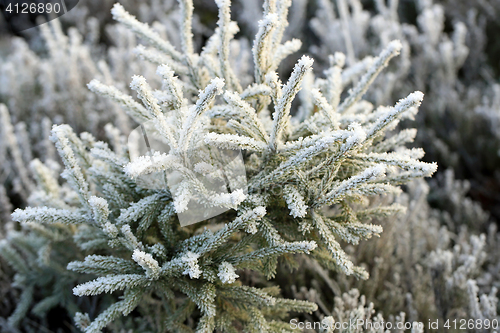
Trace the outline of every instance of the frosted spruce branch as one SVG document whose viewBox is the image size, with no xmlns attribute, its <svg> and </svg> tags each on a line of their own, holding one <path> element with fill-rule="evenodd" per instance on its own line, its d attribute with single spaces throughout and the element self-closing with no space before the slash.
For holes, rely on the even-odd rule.
<svg viewBox="0 0 500 333">
<path fill-rule="evenodd" d="M 175 138 L 170 124 L 168 124 L 158 103 L 158 100 L 154 97 L 153 92 L 151 88 L 147 83 L 144 77 L 140 76 L 134 76 L 130 84 L 130 87 L 137 92 L 138 97 L 140 98 L 148 111 L 151 119 L 154 119 L 155 125 L 157 129 L 169 143 L 171 149 L 177 149 L 177 142 Z"/>
<path fill-rule="evenodd" d="M 113 7 L 111 12 L 114 19 L 123 24 L 132 31 L 140 36 L 149 42 L 154 46 L 161 50 L 171 57 L 175 61 L 182 62 L 182 54 L 175 50 L 175 48 L 167 41 L 161 38 L 159 34 L 152 30 L 147 24 L 139 22 L 134 16 L 130 14 L 124 9 L 122 5 L 116 3 Z M 190 10 L 187 7 L 186 10 Z M 187 14 L 184 14 L 184 18 Z"/>
<path fill-rule="evenodd" d="M 269 148 L 273 151 L 277 150 L 278 143 L 285 128 L 289 115 L 292 102 L 300 88 L 300 86 L 305 75 L 311 68 L 313 63 L 312 59 L 304 55 L 295 66 L 293 71 L 287 83 L 283 89 L 282 95 L 275 107 L 275 110 L 273 114 L 273 127 L 270 136 Z"/>
<path fill-rule="evenodd" d="M 253 50 L 252 48 L 255 70 L 255 79 L 256 83 L 263 83 L 265 77 L 269 70 L 271 58 L 270 57 L 272 42 L 272 33 L 275 28 L 278 24 L 278 18 L 277 14 L 270 13 L 265 16 L 263 20 L 259 21 L 259 30 L 254 41 Z"/>
<path fill-rule="evenodd" d="M 94 79 L 88 84 L 88 88 L 93 92 L 105 97 L 109 97 L 110 98 L 122 106 L 131 117 L 138 122 L 142 122 L 152 119 L 149 113 L 142 105 L 135 101 L 134 101 L 132 97 L 119 91 L 117 88 L 105 85 L 99 81 Z"/>
<path fill-rule="evenodd" d="M 340 105 L 338 111 L 341 113 L 347 112 L 351 108 L 355 102 L 359 101 L 380 72 L 386 67 L 391 58 L 395 57 L 400 53 L 402 46 L 401 41 L 395 40 L 390 43 L 381 53 L 374 61 L 373 64 L 367 72 L 362 76 L 360 80 L 357 84 L 350 92 L 348 96 Z"/>
</svg>

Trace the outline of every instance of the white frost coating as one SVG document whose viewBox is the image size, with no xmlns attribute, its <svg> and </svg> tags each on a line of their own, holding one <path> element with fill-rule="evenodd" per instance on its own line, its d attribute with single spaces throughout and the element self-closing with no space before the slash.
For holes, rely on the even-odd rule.
<svg viewBox="0 0 500 333">
<path fill-rule="evenodd" d="M 103 230 L 106 234 L 112 238 L 116 238 L 118 231 L 116 227 L 108 221 L 108 217 L 110 213 L 108 203 L 104 198 L 97 197 L 92 195 L 89 200 L 89 204 L 92 209 L 93 217 L 95 221 Z"/>
<path fill-rule="evenodd" d="M 287 41 L 283 44 L 278 47 L 276 51 L 274 56 L 272 70 L 276 70 L 279 64 L 288 56 L 296 52 L 301 48 L 302 44 L 302 42 L 298 39 L 294 39 Z"/>
<path fill-rule="evenodd" d="M 189 69 L 185 66 L 175 61 L 170 57 L 163 52 L 157 50 L 153 48 L 147 48 L 142 45 L 137 45 L 133 50 L 133 51 L 139 59 L 146 60 L 150 62 L 159 66 L 162 65 L 167 64 L 178 74 L 188 74 Z"/>
<path fill-rule="evenodd" d="M 289 79 L 282 92 L 282 96 L 280 97 L 273 114 L 273 125 L 270 137 L 269 147 L 272 151 L 276 151 L 278 143 L 285 128 L 290 112 L 292 102 L 296 95 L 300 89 L 302 81 L 306 73 L 312 69 L 313 59 L 307 56 L 302 56 L 297 63 Z"/>
<path fill-rule="evenodd" d="M 342 75 L 342 68 L 345 62 L 345 55 L 342 53 L 336 52 L 334 56 L 331 56 L 330 60 L 332 64 L 332 67 L 324 72 L 326 77 L 325 96 L 332 109 L 337 110 L 339 105 L 342 92 L 343 88 Z"/>
<path fill-rule="evenodd" d="M 103 227 L 102 226 L 104 232 L 110 237 L 112 238 L 116 238 L 118 234 L 118 230 L 116 226 L 110 222 L 106 222 Z"/>
<path fill-rule="evenodd" d="M 197 103 L 197 107 L 201 110 L 201 105 L 208 103 L 215 95 L 218 95 L 222 93 L 225 84 L 224 79 L 218 78 L 217 77 L 212 79 L 210 83 L 198 96 L 199 98 Z"/>
<path fill-rule="evenodd" d="M 145 285 L 149 282 L 143 275 L 135 274 L 122 274 L 118 275 L 112 275 L 98 278 L 92 281 L 76 286 L 73 290 L 73 294 L 77 296 L 88 296 L 100 294 L 105 292 L 108 293 L 118 290 L 122 290 L 128 287 L 130 288 Z"/>
<path fill-rule="evenodd" d="M 160 269 L 158 262 L 151 256 L 151 254 L 136 249 L 133 253 L 132 258 L 135 262 L 139 264 L 146 272 L 146 274 L 149 278 L 154 279 L 159 279 Z"/>
<path fill-rule="evenodd" d="M 284 196 L 288 206 L 290 210 L 290 215 L 296 218 L 298 217 L 302 217 L 306 216 L 307 212 L 308 205 L 305 204 L 303 196 L 299 192 L 294 186 L 287 185 L 284 189 Z"/>
<path fill-rule="evenodd" d="M 89 200 L 89 204 L 97 209 L 102 210 L 108 210 L 108 205 L 107 201 L 103 198 L 98 197 L 94 196 L 91 196 Z"/>
<path fill-rule="evenodd" d="M 173 155 L 163 153 L 155 152 L 152 157 L 150 156 L 141 156 L 132 162 L 128 163 L 124 168 L 125 173 L 132 178 L 136 178 L 141 175 L 159 171 L 168 170 L 175 167 L 180 166 L 180 162 L 179 158 Z"/>
<path fill-rule="evenodd" d="M 333 65 L 340 67 L 344 67 L 346 59 L 346 55 L 341 52 L 335 52 L 335 54 L 333 56 L 333 60 L 334 64 Z"/>
<path fill-rule="evenodd" d="M 195 172 L 199 173 L 204 176 L 208 176 L 211 173 L 216 171 L 213 165 L 210 164 L 206 162 L 200 162 L 196 164 L 195 163 L 194 170 Z"/>
<path fill-rule="evenodd" d="M 235 273 L 235 269 L 231 263 L 224 261 L 219 265 L 217 277 L 218 276 L 220 279 L 223 284 L 229 284 L 234 282 L 237 280 L 236 279 L 240 276 Z"/>
<path fill-rule="evenodd" d="M 168 65 L 163 64 L 163 65 L 158 66 L 156 73 L 162 77 L 164 81 L 163 87 L 168 91 L 170 98 L 174 103 L 174 108 L 179 109 L 183 104 L 183 94 L 182 87 L 178 79 L 174 75 L 174 71 L 170 69 Z"/>
<path fill-rule="evenodd" d="M 125 238 L 129 244 L 129 247 L 135 250 L 136 249 L 140 249 L 142 246 L 142 244 L 140 243 L 132 232 L 131 227 L 127 224 L 122 226 L 121 231 Z"/>
<path fill-rule="evenodd" d="M 82 172 L 82 170 L 76 158 L 75 154 L 80 153 L 80 151 L 74 151 L 70 143 L 70 138 L 74 142 L 78 139 L 72 130 L 68 125 L 54 125 L 52 129 L 51 136 L 50 138 L 55 144 L 59 154 L 65 166 L 65 176 L 74 189 L 78 194 L 80 201 L 85 207 L 91 209 L 88 205 L 89 193 L 89 186 Z M 75 147 L 77 149 L 82 147 Z"/>
<path fill-rule="evenodd" d="M 402 48 L 402 44 L 399 40 L 395 40 L 390 42 L 386 49 L 382 51 L 378 57 L 375 60 L 372 66 L 367 73 L 363 75 L 361 79 L 355 87 L 350 91 L 349 95 L 342 103 L 339 107 L 339 112 L 342 113 L 347 112 L 356 102 L 360 100 L 367 90 L 370 85 L 374 81 L 377 76 L 387 65 L 390 60 L 394 57 L 398 55 Z"/>
<path fill-rule="evenodd" d="M 181 11 L 180 20 L 181 32 L 180 36 L 181 36 L 182 49 L 185 55 L 189 57 L 193 54 L 193 43 L 192 38 L 193 40 L 192 27 L 192 17 L 194 9 L 192 0 L 178 0 L 180 7 Z"/>
<path fill-rule="evenodd" d="M 149 42 L 153 45 L 166 53 L 172 57 L 175 61 L 181 61 L 183 57 L 179 52 L 175 50 L 173 46 L 167 41 L 163 39 L 160 35 L 151 29 L 147 24 L 139 22 L 134 16 L 130 14 L 117 2 L 113 7 L 111 11 L 114 19 L 120 22 Z"/>
<path fill-rule="evenodd" d="M 224 207 L 236 207 L 242 202 L 245 200 L 246 196 L 243 190 L 241 188 L 230 193 L 224 193 L 216 194 L 212 199 L 215 205 L 221 206 Z"/>
<path fill-rule="evenodd" d="M 132 97 L 128 95 L 123 93 L 116 88 L 111 86 L 106 85 L 95 79 L 86 85 L 91 91 L 100 95 L 106 97 L 110 98 L 121 105 L 129 115 L 137 121 L 142 122 L 151 119 L 151 117 L 143 106 L 135 101 L 134 101 Z"/>
<path fill-rule="evenodd" d="M 360 124 L 354 122 L 349 125 L 348 129 L 350 130 L 351 136 L 346 140 L 346 144 L 349 146 L 363 142 L 366 138 L 367 134 L 363 128 Z"/>
<path fill-rule="evenodd" d="M 315 105 L 317 105 L 331 123 L 334 129 L 337 129 L 338 127 L 339 120 L 339 116 L 328 102 L 326 98 L 322 95 L 319 89 L 312 89 L 311 91 L 311 95 L 313 99 Z"/>
<path fill-rule="evenodd" d="M 379 164 L 372 167 L 366 169 L 358 175 L 353 176 L 348 179 L 341 182 L 339 186 L 338 186 L 328 193 L 315 204 L 315 206 L 327 205 L 335 203 L 341 198 L 347 194 L 351 190 L 355 188 L 359 185 L 376 179 L 383 176 L 387 168 L 385 164 Z"/>
<path fill-rule="evenodd" d="M 256 140 L 252 138 L 233 134 L 218 134 L 213 132 L 209 132 L 205 137 L 204 142 L 209 145 L 215 146 L 219 148 L 225 149 L 240 150 L 238 149 L 257 151 L 262 151 L 266 148 L 266 144 L 262 142 Z"/>
<path fill-rule="evenodd" d="M 236 32 L 240 30 L 237 25 L 232 24 L 230 10 L 230 1 L 226 0 L 217 0 L 216 3 L 219 8 L 219 19 L 217 23 L 218 27 L 218 32 L 220 36 L 220 41 L 218 51 L 219 64 L 222 76 L 226 81 L 228 88 L 241 92 L 241 87 L 230 65 L 230 42 L 234 35 L 234 26 L 236 26 Z"/>
<path fill-rule="evenodd" d="M 401 50 L 403 46 L 401 42 L 399 40 L 395 40 L 390 42 L 386 50 L 392 54 L 398 54 Z"/>
<path fill-rule="evenodd" d="M 250 212 L 251 214 L 247 216 L 247 219 L 261 219 L 266 213 L 266 208 L 262 206 L 258 206 Z"/>
<path fill-rule="evenodd" d="M 76 312 L 74 318 L 75 324 L 79 330 L 84 331 L 90 325 L 91 321 L 89 316 L 88 313 L 86 313 Z"/>
<path fill-rule="evenodd" d="M 181 259 L 184 263 L 186 267 L 184 271 L 183 272 L 184 275 L 189 275 L 189 276 L 192 280 L 193 278 L 198 279 L 201 275 L 202 271 L 201 271 L 199 266 L 198 263 L 199 254 L 188 251 L 185 255 L 181 257 Z"/>
<path fill-rule="evenodd" d="M 249 186 L 253 187 L 265 184 L 265 183 L 280 179 L 295 170 L 315 156 L 330 149 L 330 147 L 342 140 L 346 140 L 346 143 L 342 144 L 338 155 L 344 153 L 355 145 L 362 142 L 367 135 L 359 124 L 354 123 L 349 126 L 349 131 L 339 130 L 333 132 L 329 132 L 328 135 L 314 137 L 312 140 L 307 140 L 307 144 L 304 148 L 299 150 L 290 158 L 282 163 L 270 173 L 262 179 L 254 180 Z"/>
<path fill-rule="evenodd" d="M 228 91 L 226 91 L 223 96 L 227 103 L 234 108 L 237 112 L 241 114 L 241 118 L 242 123 L 246 124 L 253 129 L 255 133 L 259 135 L 263 141 L 267 142 L 269 138 L 266 131 L 261 119 L 260 120 L 255 109 L 251 105 L 244 101 L 242 99 L 238 94 Z"/>
<path fill-rule="evenodd" d="M 371 138 L 378 132 L 383 129 L 399 116 L 405 112 L 413 108 L 418 108 L 423 100 L 424 94 L 419 91 L 415 91 L 407 96 L 406 98 L 402 99 L 393 107 L 389 109 L 385 115 L 377 120 L 377 121 L 367 133 L 367 139 Z"/>
<path fill-rule="evenodd" d="M 261 206 L 260 206 L 250 211 L 245 213 L 244 215 L 240 217 L 242 222 L 246 222 L 246 225 L 245 230 L 247 233 L 254 234 L 258 232 L 258 228 L 259 222 L 265 215 L 266 211 L 265 207 Z"/>
<path fill-rule="evenodd" d="M 87 222 L 86 218 L 78 211 L 74 211 L 67 209 L 60 209 L 45 207 L 29 207 L 23 210 L 18 208 L 11 214 L 12 220 L 22 223 L 32 222 L 41 223 L 64 223 L 66 224 L 83 223 Z"/>
<path fill-rule="evenodd" d="M 323 327 L 329 328 L 332 332 L 335 324 L 335 321 L 333 317 L 331 316 L 326 316 L 321 322 Z M 327 333 L 329 332 L 328 330 Z"/>
<path fill-rule="evenodd" d="M 154 119 L 154 123 L 156 128 L 160 133 L 168 142 L 169 146 L 174 150 L 177 146 L 177 142 L 173 134 L 171 126 L 167 122 L 158 103 L 158 101 L 155 97 L 151 88 L 144 77 L 139 75 L 134 75 L 130 84 L 131 88 L 136 91 L 138 96 L 146 107 L 149 112 L 152 119 Z"/>
<path fill-rule="evenodd" d="M 218 7 L 228 6 L 229 4 L 227 0 L 215 0 L 215 4 L 216 3 Z"/>
<path fill-rule="evenodd" d="M 188 205 L 190 200 L 192 196 L 192 194 L 189 187 L 189 183 L 187 181 L 183 181 L 176 189 L 174 199 L 174 208 L 177 214 L 183 213 L 184 212 L 188 209 Z"/>
<path fill-rule="evenodd" d="M 255 39 L 254 44 L 252 49 L 254 61 L 255 71 L 255 79 L 258 84 L 263 83 L 264 78 L 267 74 L 268 69 L 271 65 L 270 52 L 272 32 L 279 23 L 278 19 L 278 15 L 274 13 L 269 13 L 264 16 L 263 20 L 259 21 L 259 29 Z"/>
<path fill-rule="evenodd" d="M 188 116 L 182 127 L 180 134 L 179 143 L 179 148 L 182 153 L 186 152 L 189 146 L 190 140 L 194 133 L 196 121 L 201 114 L 206 111 L 216 96 L 222 93 L 224 85 L 224 80 L 219 78 L 214 78 L 206 88 L 198 95 L 198 99 L 195 106 L 192 107 Z"/>
</svg>

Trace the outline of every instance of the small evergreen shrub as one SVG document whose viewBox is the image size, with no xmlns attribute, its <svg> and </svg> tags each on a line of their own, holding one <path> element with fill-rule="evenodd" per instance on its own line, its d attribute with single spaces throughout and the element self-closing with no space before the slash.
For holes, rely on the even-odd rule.
<svg viewBox="0 0 500 333">
<path fill-rule="evenodd" d="M 192 1 L 182 0 L 180 28 L 182 50 L 176 49 L 149 26 L 138 21 L 117 3 L 113 8 L 113 17 L 149 44 L 139 49 L 140 57 L 157 64 L 162 86 L 155 89 L 142 75 L 133 76 L 130 86 L 137 99 L 110 85 L 94 80 L 88 84 L 90 90 L 117 103 L 138 123 L 151 122 L 168 147 L 168 151 L 156 151 L 133 160 L 125 136 L 109 126 L 107 131 L 114 134 L 108 144 L 85 132 L 77 136 L 69 125 L 55 125 L 50 134 L 64 166 L 62 185 L 47 165 L 36 159 L 30 165 L 37 182 L 29 199 L 31 207 L 16 210 L 11 218 L 21 224 L 22 230 L 11 230 L 0 244 L 1 255 L 16 271 L 15 286 L 22 290 L 19 304 L 9 320 L 11 326 L 20 325 L 28 311 L 41 316 L 58 305 L 74 317 L 75 325 L 85 332 L 98 332 L 107 326 L 144 331 L 210 332 L 215 331 L 281 332 L 292 330 L 287 319 L 290 312 L 314 312 L 318 305 L 308 301 L 281 298 L 278 286 L 258 287 L 243 283 L 246 274 L 260 274 L 271 280 L 275 275 L 278 263 L 296 267 L 294 254 L 306 254 L 325 268 L 364 279 L 369 276 L 362 267 L 354 265 L 340 244 L 344 242 L 355 245 L 382 232 L 382 227 L 368 222 L 373 218 L 386 216 L 404 209 L 397 204 L 377 205 L 370 198 L 383 195 L 399 195 L 401 185 L 418 178 L 432 176 L 437 164 L 422 163 L 423 149 L 405 149 L 405 144 L 413 141 L 417 131 L 411 129 L 393 132 L 400 120 L 414 116 L 424 96 L 417 91 L 400 100 L 392 107 L 374 106 L 362 98 L 376 77 L 401 50 L 401 42 L 394 40 L 375 58 L 364 74 L 345 81 L 343 74 L 345 55 L 336 52 L 323 78 L 315 78 L 312 73 L 313 59 L 302 56 L 283 85 L 276 71 L 281 61 L 301 47 L 298 40 L 282 42 L 290 1 L 267 1 L 252 48 L 245 56 L 252 65 L 233 62 L 238 51 L 245 57 L 244 41 L 234 38 L 239 28 L 231 19 L 229 0 L 218 0 L 219 18 L 216 31 L 199 54 L 194 51 L 192 39 Z M 248 187 L 221 194 L 207 189 L 196 173 L 223 178 L 207 156 L 216 149 L 242 151 Z M 203 222 L 181 227 L 177 215 L 186 210 L 190 201 L 208 207 L 223 207 L 226 212 Z M 145 175 L 173 171 L 180 173 L 183 178 L 176 189 L 141 186 L 137 179 Z M 194 150 L 201 141 L 208 150 Z M 9 115 L 3 104 L 0 110 L 4 118 Z M 353 82 L 344 99 L 340 94 Z"/>
</svg>

